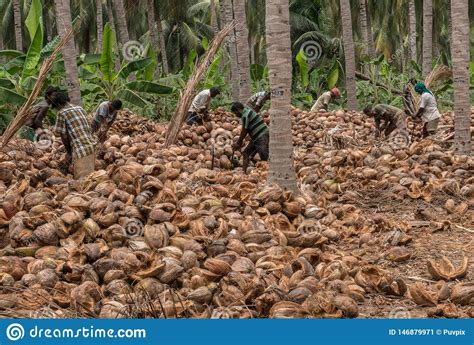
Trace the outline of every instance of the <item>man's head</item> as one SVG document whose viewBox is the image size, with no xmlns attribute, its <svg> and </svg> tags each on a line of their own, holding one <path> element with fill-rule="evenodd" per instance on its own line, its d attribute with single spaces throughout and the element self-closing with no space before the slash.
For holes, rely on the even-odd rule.
<svg viewBox="0 0 474 345">
<path fill-rule="evenodd" d="M 415 90 L 418 94 L 422 94 L 426 92 L 430 92 L 429 91 L 424 83 L 420 82 L 418 82 L 415 86 Z"/>
<path fill-rule="evenodd" d="M 66 93 L 62 92 L 58 92 L 56 93 L 55 93 L 52 99 L 52 104 L 53 108 L 58 109 L 62 109 L 66 104 L 70 102 L 70 98 L 69 97 Z"/>
<path fill-rule="evenodd" d="M 331 95 L 333 98 L 337 98 L 341 96 L 340 90 L 336 87 L 334 87 L 331 91 Z"/>
<path fill-rule="evenodd" d="M 211 98 L 213 98 L 219 95 L 220 94 L 220 90 L 216 87 L 212 87 L 210 90 L 210 94 Z"/>
<path fill-rule="evenodd" d="M 244 109 L 244 105 L 240 102 L 234 102 L 231 107 L 231 110 L 236 116 L 240 118 Z"/>
<path fill-rule="evenodd" d="M 270 91 L 266 91 L 265 93 L 265 97 L 264 95 L 265 100 L 270 100 L 271 98 L 271 93 Z"/>
<path fill-rule="evenodd" d="M 375 115 L 374 108 L 370 105 L 369 105 L 362 111 L 368 116 L 374 117 L 373 116 Z"/>
<path fill-rule="evenodd" d="M 109 106 L 111 109 L 111 111 L 118 111 L 122 109 L 122 101 L 118 99 L 117 99 L 110 102 L 109 101 Z"/>
<path fill-rule="evenodd" d="M 52 104 L 54 96 L 58 91 L 55 87 L 49 85 L 45 92 L 45 96 L 44 97 L 48 104 Z"/>
<path fill-rule="evenodd" d="M 414 87 L 417 83 L 417 82 L 416 78 L 410 78 L 409 83 L 413 85 Z"/>
</svg>

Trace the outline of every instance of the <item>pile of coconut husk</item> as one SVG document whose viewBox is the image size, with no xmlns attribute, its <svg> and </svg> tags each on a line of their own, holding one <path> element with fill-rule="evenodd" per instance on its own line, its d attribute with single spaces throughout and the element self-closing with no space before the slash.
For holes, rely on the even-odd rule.
<svg viewBox="0 0 474 345">
<path fill-rule="evenodd" d="M 238 118 L 219 108 L 203 126 L 184 126 L 176 144 L 164 149 L 166 124 L 158 124 L 126 111 L 121 112 L 108 140 L 103 144 L 103 156 L 96 160 L 97 171 L 83 181 L 74 181 L 58 169 L 65 154 L 59 139 L 41 148 L 16 139 L 0 154 L 0 314 L 6 316 L 42 318 L 82 317 L 120 318 L 127 317 L 182 318 L 261 318 L 408 317 L 474 317 L 474 286 L 472 269 L 473 235 L 474 161 L 472 157 L 455 155 L 431 139 L 417 140 L 395 148 L 390 143 L 375 140 L 372 121 L 362 114 L 341 112 L 313 114 L 292 109 L 296 168 L 301 194 L 294 194 L 266 184 L 267 164 L 256 160 L 248 176 L 232 164 L 232 158 L 241 156 L 230 147 L 240 132 Z M 452 121 L 447 114 L 441 122 L 448 124 Z"/>
</svg>

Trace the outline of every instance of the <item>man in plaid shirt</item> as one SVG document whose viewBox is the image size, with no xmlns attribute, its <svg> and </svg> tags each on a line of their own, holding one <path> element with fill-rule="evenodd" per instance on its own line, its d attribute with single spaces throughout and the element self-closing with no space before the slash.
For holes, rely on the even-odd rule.
<svg viewBox="0 0 474 345">
<path fill-rule="evenodd" d="M 72 161 L 74 169 L 74 179 L 80 179 L 87 176 L 95 170 L 95 146 L 86 112 L 82 107 L 72 105 L 68 96 L 63 93 L 57 93 L 53 101 L 54 108 L 58 110 L 57 119 L 55 127 L 55 132 L 60 135 L 63 143 L 66 149 L 66 164 L 68 169 Z"/>
</svg>

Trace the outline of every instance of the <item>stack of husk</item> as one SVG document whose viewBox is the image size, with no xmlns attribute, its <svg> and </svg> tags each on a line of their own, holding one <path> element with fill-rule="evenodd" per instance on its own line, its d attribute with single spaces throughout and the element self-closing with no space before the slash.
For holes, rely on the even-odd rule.
<svg viewBox="0 0 474 345">
<path fill-rule="evenodd" d="M 22 140 L 14 140 L 0 155 L 0 314 L 7 316 L 47 318 L 78 317 L 120 318 L 137 317 L 172 318 L 294 318 L 387 317 L 392 309 L 402 306 L 418 316 L 474 317 L 474 284 L 471 272 L 474 186 L 473 157 L 457 156 L 432 139 L 417 140 L 403 148 L 376 141 L 373 136 L 373 123 L 362 114 L 339 112 L 314 114 L 292 109 L 296 165 L 301 193 L 297 195 L 266 185 L 267 165 L 258 161 L 247 176 L 238 168 L 232 169 L 232 144 L 240 132 L 238 118 L 218 108 L 209 123 L 193 127 L 184 126 L 176 145 L 164 149 L 166 124 L 153 122 L 123 110 L 96 163 L 98 170 L 83 181 L 74 181 L 57 169 L 65 153 L 58 140 L 44 151 Z M 443 116 L 443 125 L 452 124 L 452 114 Z M 437 243 L 433 236 L 446 239 L 446 243 Z M 226 140 L 215 140 L 221 134 Z"/>
</svg>

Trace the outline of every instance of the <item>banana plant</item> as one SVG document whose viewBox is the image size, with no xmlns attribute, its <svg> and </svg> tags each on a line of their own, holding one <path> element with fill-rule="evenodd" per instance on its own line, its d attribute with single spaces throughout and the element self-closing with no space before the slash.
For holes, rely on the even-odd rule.
<svg viewBox="0 0 474 345">
<path fill-rule="evenodd" d="M 83 71 L 81 87 L 81 92 L 84 96 L 105 97 L 108 99 L 119 98 L 131 107 L 143 108 L 151 105 L 150 101 L 151 97 L 156 96 L 170 95 L 174 93 L 174 89 L 170 87 L 153 82 L 153 72 L 156 61 L 154 54 L 149 53 L 147 57 L 140 58 L 126 63 L 122 63 L 119 71 L 115 72 L 115 59 L 117 58 L 114 52 L 114 34 L 108 22 L 104 28 L 102 53 L 99 56 L 95 55 L 85 56 L 83 59 Z M 129 81 L 128 78 L 133 72 L 139 80 Z"/>
</svg>

